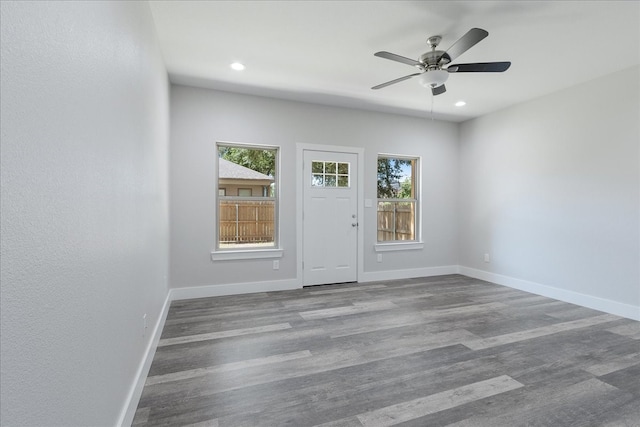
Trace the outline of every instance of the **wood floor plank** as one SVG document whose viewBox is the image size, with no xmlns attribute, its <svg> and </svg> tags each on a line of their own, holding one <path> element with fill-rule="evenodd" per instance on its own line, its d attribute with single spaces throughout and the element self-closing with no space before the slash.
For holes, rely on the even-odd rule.
<svg viewBox="0 0 640 427">
<path fill-rule="evenodd" d="M 313 426 L 314 427 L 363 427 L 363 426 L 359 419 L 355 416 L 351 417 L 333 421 L 331 421 Z"/>
<path fill-rule="evenodd" d="M 357 416 L 364 427 L 382 427 L 395 425 L 406 421 L 451 408 L 470 402 L 519 388 L 524 386 L 507 375 L 497 377 L 431 395 L 373 410 Z"/>
<path fill-rule="evenodd" d="M 463 316 L 474 316 L 480 314 L 492 312 L 499 309 L 504 309 L 508 306 L 501 302 L 489 302 L 491 303 L 475 304 L 465 304 L 465 305 L 453 308 L 437 309 L 426 310 L 422 312 L 426 319 L 450 317 Z"/>
<path fill-rule="evenodd" d="M 640 322 L 634 322 L 630 321 L 628 323 L 610 328 L 606 330 L 620 335 L 622 335 L 631 338 L 635 340 L 640 340 Z"/>
<path fill-rule="evenodd" d="M 548 326 L 493 337 L 474 340 L 463 343 L 473 350 L 477 350 L 531 339 L 572 330 L 573 329 L 582 328 L 613 321 L 619 318 L 615 316 L 607 314 L 568 322 L 560 323 Z"/>
<path fill-rule="evenodd" d="M 208 420 L 195 423 L 186 424 L 181 427 L 219 427 L 219 423 L 217 419 L 210 419 L 212 420 Z"/>
<path fill-rule="evenodd" d="M 234 370 L 246 369 L 250 367 L 260 366 L 275 363 L 280 363 L 306 357 L 311 357 L 311 353 L 307 350 L 298 352 L 283 354 L 256 359 L 245 360 L 240 362 L 236 362 L 212 366 L 204 368 L 200 368 L 161 375 L 151 376 L 147 378 L 145 385 L 151 385 L 189 379 L 203 376 L 218 372 L 226 372 Z"/>
<path fill-rule="evenodd" d="M 158 347 L 202 341 L 206 341 L 249 334 L 258 334 L 266 332 L 277 331 L 285 329 L 290 329 L 291 325 L 288 323 L 279 323 L 281 324 L 268 325 L 257 327 L 232 330 L 214 332 L 202 334 L 182 336 L 180 337 L 161 339 L 158 344 Z"/>
<path fill-rule="evenodd" d="M 609 374 L 635 365 L 640 364 L 640 354 L 636 353 L 637 354 L 632 354 L 626 355 L 614 360 L 602 363 L 596 363 L 589 366 L 585 368 L 586 371 L 596 376 L 601 376 Z M 637 381 L 640 385 L 640 376 Z"/>
<path fill-rule="evenodd" d="M 364 303 L 353 303 L 352 305 L 340 307 L 319 310 L 303 311 L 298 314 L 306 320 L 310 320 L 327 318 L 339 316 L 343 316 L 366 312 L 386 310 L 397 308 L 398 306 L 389 301 L 374 301 L 376 302 Z"/>
<path fill-rule="evenodd" d="M 631 393 L 637 397 L 640 397 L 640 362 L 616 370 L 600 377 L 600 380 L 617 388 Z M 638 420 L 640 423 L 640 418 Z"/>
<path fill-rule="evenodd" d="M 148 422 L 149 414 L 151 409 L 149 407 L 139 408 L 141 407 L 137 408 L 132 426 L 144 425 Z"/>
</svg>

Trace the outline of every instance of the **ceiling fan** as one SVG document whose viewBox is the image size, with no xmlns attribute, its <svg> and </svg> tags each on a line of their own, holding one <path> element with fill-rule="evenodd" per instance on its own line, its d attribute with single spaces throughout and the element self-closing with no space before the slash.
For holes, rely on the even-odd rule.
<svg viewBox="0 0 640 427">
<path fill-rule="evenodd" d="M 456 64 L 448 65 L 453 60 L 488 36 L 488 31 L 478 28 L 472 28 L 449 48 L 445 51 L 435 50 L 443 38 L 439 36 L 433 36 L 426 40 L 432 51 L 422 54 L 418 61 L 385 51 L 376 52 L 375 56 L 418 67 L 419 72 L 395 79 L 372 87 L 375 90 L 409 79 L 415 76 L 420 76 L 420 82 L 423 86 L 431 88 L 433 95 L 440 95 L 446 91 L 445 83 L 449 73 L 499 72 L 505 72 L 510 66 L 512 62 L 499 62 Z"/>
</svg>

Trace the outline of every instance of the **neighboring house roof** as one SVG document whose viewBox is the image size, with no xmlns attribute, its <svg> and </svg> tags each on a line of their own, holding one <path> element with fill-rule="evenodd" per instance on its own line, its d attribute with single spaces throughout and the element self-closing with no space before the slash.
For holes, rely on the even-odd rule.
<svg viewBox="0 0 640 427">
<path fill-rule="evenodd" d="M 234 163 L 223 158 L 219 158 L 219 179 L 232 179 L 255 180 L 265 180 L 273 182 L 273 178 L 269 176 L 245 167 Z"/>
</svg>

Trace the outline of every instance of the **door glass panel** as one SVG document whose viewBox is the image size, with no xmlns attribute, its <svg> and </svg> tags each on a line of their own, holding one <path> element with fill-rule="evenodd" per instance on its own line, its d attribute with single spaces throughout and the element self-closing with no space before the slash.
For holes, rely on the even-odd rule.
<svg viewBox="0 0 640 427">
<path fill-rule="evenodd" d="M 350 164 L 346 162 L 342 162 L 312 161 L 311 164 L 311 185 L 314 187 L 337 187 L 346 188 L 350 187 Z"/>
<path fill-rule="evenodd" d="M 322 174 L 324 172 L 323 165 L 324 167 L 323 162 L 315 161 L 313 161 L 312 164 L 312 173 L 318 173 Z"/>
</svg>

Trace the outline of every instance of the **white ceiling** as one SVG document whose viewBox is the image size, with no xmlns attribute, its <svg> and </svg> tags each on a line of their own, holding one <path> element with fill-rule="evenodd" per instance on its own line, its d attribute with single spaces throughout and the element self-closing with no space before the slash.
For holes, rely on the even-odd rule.
<svg viewBox="0 0 640 427">
<path fill-rule="evenodd" d="M 453 121 L 463 121 L 602 76 L 640 63 L 640 1 L 572 1 L 152 1 L 151 6 L 163 55 L 172 82 L 210 88 L 325 104 L 407 114 Z M 416 72 L 414 67 L 373 56 L 375 52 L 384 50 L 415 59 L 428 50 L 426 41 L 429 36 L 442 35 L 441 49 L 446 49 L 473 27 L 484 28 L 490 35 L 459 57 L 454 63 L 512 61 L 511 69 L 503 73 L 451 74 L 447 83 L 447 93 L 435 97 L 414 78 L 379 90 L 370 90 L 372 86 Z M 243 71 L 233 71 L 228 65 L 238 60 L 248 67 Z M 463 108 L 453 106 L 458 99 L 468 102 Z"/>
</svg>

